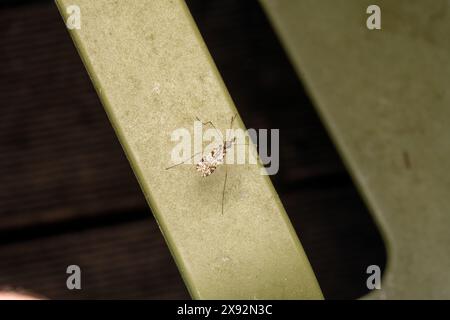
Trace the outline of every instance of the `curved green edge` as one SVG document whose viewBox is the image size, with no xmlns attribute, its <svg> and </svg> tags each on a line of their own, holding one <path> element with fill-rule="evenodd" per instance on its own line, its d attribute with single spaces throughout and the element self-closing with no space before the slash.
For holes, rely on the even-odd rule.
<svg viewBox="0 0 450 320">
<path fill-rule="evenodd" d="M 260 0 L 283 43 L 298 73 L 304 81 L 326 126 L 338 148 L 361 193 L 379 225 L 388 250 L 387 268 L 384 273 L 380 290 L 376 290 L 364 298 L 375 299 L 450 299 L 450 256 L 449 252 L 450 240 L 450 150 L 448 142 L 450 138 L 450 97 L 448 90 L 450 79 L 450 43 L 447 38 L 450 27 L 450 13 L 448 1 L 438 0 L 430 2 L 419 0 L 296 0 Z M 367 30 L 367 6 L 377 4 L 381 9 L 381 30 Z"/>
<path fill-rule="evenodd" d="M 269 178 L 259 174 L 259 166 L 251 165 L 231 166 L 229 172 L 225 214 L 221 216 L 221 199 L 224 174 L 222 167 L 208 179 L 199 177 L 191 166 L 181 166 L 174 170 L 164 170 L 170 163 L 170 152 L 174 145 L 170 140 L 170 133 L 177 128 L 191 129 L 196 116 L 213 121 L 218 129 L 225 129 L 236 109 L 228 93 L 188 10 L 183 1 L 151 0 L 118 1 L 100 0 L 56 0 L 57 5 L 65 21 L 68 17 L 66 6 L 77 5 L 81 11 L 81 29 L 70 32 L 76 46 L 163 234 L 191 296 L 197 299 L 323 299 L 322 293 L 303 249 Z M 244 128 L 243 122 L 239 119 L 236 126 Z"/>
</svg>

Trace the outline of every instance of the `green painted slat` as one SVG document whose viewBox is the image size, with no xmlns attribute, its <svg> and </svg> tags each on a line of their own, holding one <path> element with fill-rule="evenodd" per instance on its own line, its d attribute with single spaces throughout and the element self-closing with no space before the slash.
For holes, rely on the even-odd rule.
<svg viewBox="0 0 450 320">
<path fill-rule="evenodd" d="M 191 166 L 181 166 L 173 170 L 164 170 L 170 163 L 170 153 L 174 143 L 170 141 L 170 133 L 177 128 L 192 128 L 195 115 L 214 122 L 219 129 L 227 129 L 231 116 L 237 111 L 183 1 L 152 0 L 114 1 L 104 0 L 58 0 L 57 4 L 65 20 L 69 17 L 65 9 L 70 5 L 78 5 L 81 11 L 81 29 L 70 31 L 74 41 L 138 179 L 191 295 L 195 298 L 294 299 L 321 299 L 322 295 L 310 265 L 292 226 L 268 177 L 260 175 L 258 166 L 230 166 L 225 214 L 221 215 L 221 200 L 224 175 L 223 167 L 206 179 L 199 176 Z M 237 127 L 245 128 L 238 118 Z"/>
<path fill-rule="evenodd" d="M 285 46 L 298 72 L 306 83 L 320 113 L 361 191 L 381 228 L 388 248 L 388 264 L 381 290 L 374 293 L 370 298 L 450 298 L 450 213 L 450 93 L 450 37 L 450 3 L 445 0 L 426 1 L 420 0 L 296 0 L 260 0 Z M 381 7 L 382 30 L 369 31 L 366 27 L 367 7 L 375 3 Z"/>
</svg>

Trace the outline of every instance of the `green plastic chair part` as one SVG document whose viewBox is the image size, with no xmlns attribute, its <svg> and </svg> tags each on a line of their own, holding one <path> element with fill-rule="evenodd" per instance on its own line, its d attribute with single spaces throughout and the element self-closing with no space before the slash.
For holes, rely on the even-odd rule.
<svg viewBox="0 0 450 320">
<path fill-rule="evenodd" d="M 214 123 L 217 128 L 223 130 L 229 126 L 230 119 L 237 111 L 184 2 L 179 0 L 135 0 L 131 1 L 89 0 L 56 0 L 65 22 L 70 18 L 69 6 L 77 5 L 80 10 L 81 28 L 70 30 L 71 35 L 169 247 L 191 296 L 198 299 L 322 299 L 322 294 L 307 258 L 269 178 L 259 174 L 259 165 L 229 165 L 228 186 L 226 191 L 225 212 L 221 215 L 221 204 L 224 173 L 223 166 L 208 178 L 201 178 L 192 166 L 180 166 L 171 170 L 164 170 L 170 163 L 170 155 L 174 144 L 169 137 L 176 128 L 186 128 L 191 130 L 196 116 Z M 244 128 L 242 121 L 238 118 L 235 127 Z"/>
<path fill-rule="evenodd" d="M 380 289 L 365 298 L 390 299 L 450 299 L 450 293 L 450 116 L 450 37 L 450 3 L 444 0 L 427 1 L 417 0 L 295 0 L 260 0 L 299 74 L 306 84 L 320 114 L 376 220 L 384 237 L 388 252 L 388 263 Z M 368 5 L 377 4 L 381 9 L 381 30 L 369 30 L 366 26 Z"/>
</svg>

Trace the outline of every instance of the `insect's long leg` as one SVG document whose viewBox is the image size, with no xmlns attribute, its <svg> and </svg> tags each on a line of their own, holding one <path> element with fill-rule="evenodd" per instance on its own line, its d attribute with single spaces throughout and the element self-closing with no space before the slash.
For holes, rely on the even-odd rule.
<svg viewBox="0 0 450 320">
<path fill-rule="evenodd" d="M 222 199 L 222 216 L 224 212 L 224 205 L 225 195 L 227 179 L 228 173 L 228 169 L 227 171 L 228 166 L 226 164 L 225 167 L 225 176 L 223 188 Z"/>
<path fill-rule="evenodd" d="M 228 165 L 225 164 L 225 175 L 223 188 L 222 197 L 222 216 L 224 213 L 224 208 L 225 194 L 227 181 L 228 173 Z M 235 117 L 236 119 L 237 113 L 233 115 L 230 122 L 230 130 L 231 128 L 232 130 Z M 226 143 L 224 139 L 224 146 L 226 146 Z M 230 140 L 234 140 L 235 139 L 234 137 Z"/>
<path fill-rule="evenodd" d="M 236 117 L 237 117 L 237 113 L 235 114 L 231 117 L 230 125 L 230 129 L 233 129 L 233 123 Z M 231 141 L 235 141 L 235 137 L 233 137 L 229 140 Z"/>
<path fill-rule="evenodd" d="M 203 124 L 201 125 L 211 125 L 216 131 L 220 136 L 222 140 L 224 140 L 223 135 L 221 133 L 215 126 L 212 122 L 212 121 L 203 122 L 197 117 L 195 118 Z"/>
<path fill-rule="evenodd" d="M 170 166 L 166 168 L 165 169 L 167 170 L 175 167 L 185 163 L 186 162 L 190 160 L 196 156 L 202 153 L 203 152 L 199 152 L 195 154 L 189 158 L 181 162 L 174 165 Z"/>
</svg>

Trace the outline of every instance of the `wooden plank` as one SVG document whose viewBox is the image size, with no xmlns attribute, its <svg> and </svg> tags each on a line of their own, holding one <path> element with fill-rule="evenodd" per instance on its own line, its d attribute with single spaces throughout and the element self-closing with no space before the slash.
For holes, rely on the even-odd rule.
<svg viewBox="0 0 450 320">
<path fill-rule="evenodd" d="M 157 225 L 149 214 L 147 219 L 130 222 L 97 226 L 82 225 L 72 230 L 60 230 L 54 229 L 46 234 L 38 235 L 38 238 L 31 238 L 0 245 L 0 288 L 5 287 L 27 290 L 51 299 L 185 299 L 189 297 L 180 276 L 166 247 Z M 68 265 L 78 265 L 81 270 L 81 290 L 67 290 L 66 281 L 68 276 L 66 272 Z"/>
<path fill-rule="evenodd" d="M 54 223 L 76 218 L 86 217 L 145 208 L 146 203 L 127 161 L 96 95 L 60 18 L 54 4 L 50 3 L 41 5 L 13 7 L 0 11 L 0 19 L 4 27 L 0 28 L 0 56 L 2 63 L 0 70 L 0 96 L 2 113 L 0 119 L 0 177 L 0 232 L 4 233 L 9 229 L 24 228 L 39 224 Z M 27 32 L 28 28 L 40 32 Z"/>
</svg>

